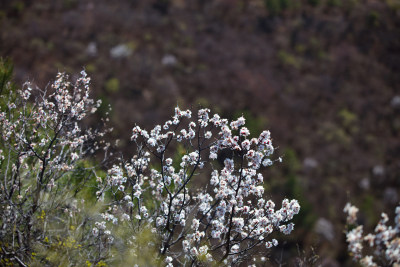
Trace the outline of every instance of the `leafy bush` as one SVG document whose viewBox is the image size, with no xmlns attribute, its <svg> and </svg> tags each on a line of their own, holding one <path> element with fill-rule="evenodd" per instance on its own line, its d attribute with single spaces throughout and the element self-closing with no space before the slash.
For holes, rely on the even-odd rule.
<svg viewBox="0 0 400 267">
<path fill-rule="evenodd" d="M 91 130 L 83 131 L 80 125 L 80 121 L 100 105 L 89 98 L 89 79 L 84 72 L 73 85 L 65 74 L 59 74 L 50 91 L 34 88 L 27 82 L 22 90 L 17 90 L 10 80 L 11 66 L 2 60 L 1 64 L 0 129 L 1 134 L 0 145 L 0 175 L 1 179 L 0 192 L 0 232 L 1 264 L 16 263 L 22 266 L 27 266 L 29 262 L 53 263 L 54 258 L 58 265 L 64 257 L 69 264 L 78 264 L 79 259 L 72 255 L 82 253 L 83 249 L 92 250 L 96 239 L 88 238 L 90 229 L 87 227 L 91 217 L 90 212 L 82 212 L 88 208 L 84 204 L 86 199 L 80 195 L 95 178 L 98 171 L 94 165 L 88 164 L 86 159 L 103 145 L 95 140 L 105 133 Z M 55 257 L 51 257 L 54 251 L 59 252 Z"/>
</svg>

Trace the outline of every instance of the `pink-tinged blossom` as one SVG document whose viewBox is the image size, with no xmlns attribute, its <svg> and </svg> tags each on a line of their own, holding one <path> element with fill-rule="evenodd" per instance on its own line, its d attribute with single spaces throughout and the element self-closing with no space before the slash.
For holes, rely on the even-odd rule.
<svg viewBox="0 0 400 267">
<path fill-rule="evenodd" d="M 250 135 L 250 131 L 245 127 L 242 127 L 240 130 L 240 136 L 246 137 Z"/>
<path fill-rule="evenodd" d="M 373 261 L 373 257 L 371 256 L 366 256 L 360 260 L 361 265 L 365 267 L 378 267 L 378 265 L 374 262 Z"/>
<path fill-rule="evenodd" d="M 355 259 L 360 259 L 363 247 L 362 242 L 363 227 L 361 226 L 359 226 L 347 233 L 346 240 L 349 244 L 348 250 L 349 249 Z"/>
<path fill-rule="evenodd" d="M 350 224 L 356 224 L 357 214 L 359 210 L 358 208 L 354 206 L 349 203 L 347 203 L 344 209 L 344 212 L 348 214 L 347 219 L 347 223 Z"/>
</svg>

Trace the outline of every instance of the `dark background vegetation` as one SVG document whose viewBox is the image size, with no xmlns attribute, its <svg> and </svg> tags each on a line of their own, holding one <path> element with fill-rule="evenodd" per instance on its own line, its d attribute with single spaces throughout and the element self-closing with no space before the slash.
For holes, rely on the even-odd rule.
<svg viewBox="0 0 400 267">
<path fill-rule="evenodd" d="M 176 0 L 153 0 L 89 1 L 67 0 L 43 1 L 1 0 L 0 5 L 0 56 L 13 60 L 15 80 L 21 85 L 27 79 L 44 88 L 59 70 L 76 75 L 84 67 L 92 78 L 95 97 L 112 106 L 111 120 L 114 127 L 114 138 L 121 138 L 120 147 L 126 154 L 133 154 L 129 140 L 131 129 L 135 123 L 148 128 L 160 123 L 171 115 L 176 104 L 183 108 L 210 107 L 213 111 L 230 118 L 244 114 L 253 133 L 269 128 L 278 149 L 275 157 L 282 156 L 284 161 L 268 170 L 266 176 L 268 195 L 277 200 L 287 197 L 297 198 L 302 206 L 294 234 L 288 237 L 271 256 L 270 263 L 282 262 L 293 266 L 296 258 L 312 257 L 314 251 L 320 257 L 318 263 L 327 266 L 353 265 L 347 254 L 344 233 L 345 216 L 342 211 L 346 202 L 350 201 L 361 208 L 361 220 L 370 230 L 379 219 L 380 211 L 385 211 L 392 215 L 394 206 L 399 203 L 400 172 L 400 0 L 394 0 Z"/>
</svg>

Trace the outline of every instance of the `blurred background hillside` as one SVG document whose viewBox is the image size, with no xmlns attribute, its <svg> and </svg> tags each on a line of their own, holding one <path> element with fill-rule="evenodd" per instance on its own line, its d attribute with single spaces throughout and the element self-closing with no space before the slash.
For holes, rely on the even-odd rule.
<svg viewBox="0 0 400 267">
<path fill-rule="evenodd" d="M 266 128 L 270 130 L 277 150 L 276 157 L 283 156 L 283 162 L 266 171 L 268 195 L 278 201 L 285 197 L 295 197 L 301 202 L 302 210 L 297 219 L 295 232 L 271 254 L 271 264 L 282 262 L 292 266 L 297 258 L 312 257 L 313 253 L 319 255 L 318 263 L 324 266 L 354 266 L 346 252 L 343 207 L 348 200 L 359 206 L 362 221 L 371 229 L 379 220 L 381 211 L 385 211 L 393 218 L 394 207 L 400 199 L 400 0 L 152 0 L 90 1 L 68 0 L 41 1 L 1 0 L 0 5 L 0 56 L 10 58 L 14 64 L 15 80 L 20 84 L 28 80 L 44 88 L 59 70 L 77 75 L 84 67 L 91 77 L 95 97 L 112 106 L 111 120 L 114 127 L 114 138 L 119 138 L 121 149 L 128 155 L 133 153 L 129 138 L 134 123 L 149 128 L 169 117 L 178 103 L 181 108 L 210 107 L 213 111 L 232 119 L 243 114 L 255 134 Z"/>
</svg>

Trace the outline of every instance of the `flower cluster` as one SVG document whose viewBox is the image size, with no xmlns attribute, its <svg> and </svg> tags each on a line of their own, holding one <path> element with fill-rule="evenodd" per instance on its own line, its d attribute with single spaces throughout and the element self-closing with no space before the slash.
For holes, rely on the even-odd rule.
<svg viewBox="0 0 400 267">
<path fill-rule="evenodd" d="M 109 170 L 106 179 L 99 184 L 98 196 L 111 191 L 120 210 L 114 215 L 127 216 L 135 223 L 139 222 L 155 223 L 155 229 L 161 238 L 160 253 L 167 256 L 167 265 L 173 264 L 171 259 L 181 264 L 213 260 L 231 264 L 244 260 L 253 247 L 263 244 L 265 249 L 278 245 L 278 240 L 269 238 L 274 229 L 288 235 L 293 230 L 294 224 L 289 222 L 301 210 L 297 200 L 283 199 L 281 208 L 276 209 L 273 201 L 264 199 L 264 178 L 259 169 L 272 165 L 274 161 L 270 158 L 274 150 L 269 131 L 263 131 L 258 137 L 250 138 L 250 131 L 245 126 L 245 118 L 241 117 L 231 123 L 217 114 L 211 115 L 209 109 L 200 109 L 193 120 L 191 110 L 182 110 L 176 107 L 174 116 L 162 125 L 157 125 L 149 132 L 136 125 L 132 131 L 132 140 L 136 143 L 137 153 L 128 161 L 122 161 Z M 219 165 L 221 154 L 230 150 L 231 156 L 223 159 L 223 165 Z M 194 188 L 192 183 L 197 183 L 203 186 Z M 179 253 L 179 246 L 183 248 Z"/>
<path fill-rule="evenodd" d="M 347 203 L 344 210 L 348 215 L 347 220 L 348 226 L 354 226 L 351 230 L 346 230 L 346 239 L 349 244 L 348 249 L 354 260 L 359 261 L 362 266 L 378 266 L 377 262 L 382 262 L 386 265 L 395 263 L 400 264 L 400 206 L 397 207 L 395 211 L 396 216 L 394 222 L 394 226 L 387 226 L 389 219 L 386 213 L 381 213 L 381 219 L 375 228 L 374 232 L 364 236 L 363 233 L 363 225 L 356 225 L 358 208 Z M 375 255 L 363 255 L 363 243 L 367 243 L 367 247 L 373 248 L 375 251 Z"/>
</svg>

